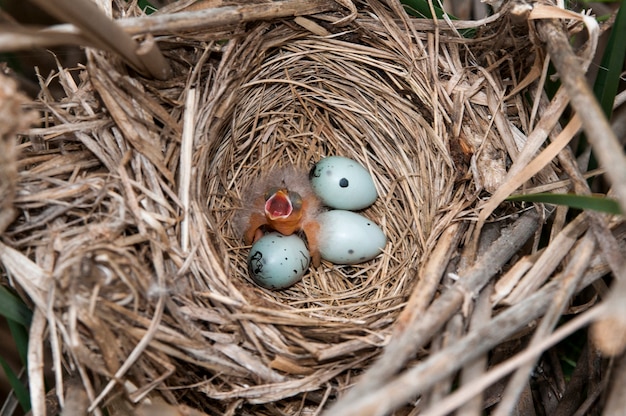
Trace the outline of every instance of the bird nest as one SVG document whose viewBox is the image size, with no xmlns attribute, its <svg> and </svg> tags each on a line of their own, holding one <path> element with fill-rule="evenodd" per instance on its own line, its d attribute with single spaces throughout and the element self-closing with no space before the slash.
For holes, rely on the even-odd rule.
<svg viewBox="0 0 626 416">
<path fill-rule="evenodd" d="M 446 208 L 455 205 L 453 163 L 446 145 L 431 126 L 432 112 L 419 98 L 429 95 L 421 71 L 410 72 L 410 57 L 402 58 L 401 50 L 394 50 L 376 37 L 362 43 L 347 42 L 344 35 L 328 39 L 315 37 L 303 31 L 295 32 L 287 26 L 260 25 L 249 37 L 263 36 L 263 44 L 236 46 L 225 65 L 241 69 L 235 80 L 230 73 L 223 80 L 218 73 L 215 83 L 228 86 L 228 98 L 218 97 L 217 102 L 227 107 L 221 119 L 213 119 L 214 99 L 200 100 L 199 116 L 202 126 L 193 165 L 198 169 L 198 202 L 207 209 L 208 227 L 223 239 L 225 246 L 220 256 L 226 258 L 230 276 L 224 293 L 246 292 L 251 297 L 245 303 L 263 301 L 292 317 L 294 326 L 303 319 L 319 320 L 319 339 L 309 330 L 308 340 L 324 343 L 323 349 L 388 326 L 406 298 L 426 247 L 453 217 Z M 287 165 L 308 172 L 316 161 L 330 155 L 341 155 L 358 161 L 372 173 L 380 199 L 362 213 L 379 224 L 391 240 L 383 255 L 371 262 L 348 266 L 326 264 L 307 273 L 302 283 L 283 291 L 262 291 L 247 282 L 247 247 L 242 247 L 242 238 L 232 229 L 241 207 L 242 194 L 259 180 L 259 175 Z M 337 325 L 337 331 L 328 332 L 328 325 Z"/>
<path fill-rule="evenodd" d="M 305 17 L 274 19 L 268 17 L 209 30 L 151 25 L 151 20 L 178 11 L 173 9 L 134 22 L 136 33 L 154 32 L 174 74 L 162 82 L 131 74 L 116 56 L 88 49 L 86 68 L 62 68 L 47 81 L 59 81 L 66 96 L 53 100 L 44 83 L 40 99 L 29 105 L 43 114 L 40 125 L 23 135 L 14 203 L 18 215 L 4 233 L 2 256 L 6 278 L 35 305 L 31 342 L 50 340 L 59 397 L 75 385 L 63 381 L 78 379 L 92 409 L 150 403 L 184 404 L 210 414 L 313 414 L 328 406 L 368 367 L 414 341 L 415 347 L 397 357 L 400 367 L 429 356 L 429 339 L 445 322 L 435 316 L 450 317 L 431 300 L 452 299 L 448 305 L 467 319 L 473 298 L 443 272 L 465 270 L 469 277 L 482 264 L 460 249 L 483 251 L 473 232 L 481 197 L 497 191 L 534 128 L 535 111 L 526 96 L 539 78 L 543 55 L 522 17 L 511 24 L 509 7 L 483 22 L 453 22 L 409 18 L 398 4 L 369 1 L 345 8 L 328 1 L 325 10 Z M 381 226 L 389 241 L 382 254 L 367 263 L 345 266 L 325 262 L 308 270 L 301 282 L 285 290 L 269 290 L 256 286 L 247 274 L 248 250 L 235 227 L 246 191 L 263 174 L 286 166 L 308 171 L 316 161 L 335 154 L 359 161 L 371 174 L 380 198 L 361 213 Z M 519 217 L 529 219 L 512 243 L 512 252 L 488 264 L 495 272 L 515 267 L 507 262 L 537 230 L 538 216 L 517 204 L 499 206 L 495 226 L 486 225 L 483 234 L 492 235 Z M 527 183 L 530 187 L 559 180 L 560 168 L 557 162 L 548 164 Z M 480 291 L 490 279 L 468 280 L 468 291 Z M 546 310 L 547 303 L 528 316 L 528 322 Z M 119 14 L 128 16 L 137 11 L 131 4 Z M 422 314 L 427 317 L 426 328 L 415 326 Z M 518 300 L 502 303 L 503 293 L 493 305 L 514 305 Z M 539 108 L 540 116 L 550 108 L 544 100 Z"/>
</svg>

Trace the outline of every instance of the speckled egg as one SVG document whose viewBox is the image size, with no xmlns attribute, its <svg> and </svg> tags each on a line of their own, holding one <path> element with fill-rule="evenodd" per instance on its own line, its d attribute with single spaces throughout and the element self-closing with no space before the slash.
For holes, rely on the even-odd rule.
<svg viewBox="0 0 626 416">
<path fill-rule="evenodd" d="M 263 236 L 252 245 L 247 261 L 250 275 L 257 284 L 268 289 L 284 289 L 300 281 L 307 270 L 310 262 L 310 254 L 303 240 L 296 235 L 285 236 L 279 233 L 273 232 Z"/>
<path fill-rule="evenodd" d="M 342 210 L 332 210 L 319 214 L 318 219 L 320 224 L 319 245 L 321 257 L 335 264 L 356 264 L 373 259 L 381 253 L 387 242 L 387 238 L 379 226 L 364 216 L 350 211 Z"/>
<path fill-rule="evenodd" d="M 324 204 L 332 208 L 348 210 L 360 210 L 366 208 L 374 203 L 378 195 L 372 177 L 364 167 L 354 160 L 339 156 L 332 156 L 322 159 L 314 165 L 310 172 L 310 180 L 313 189 Z"/>
</svg>

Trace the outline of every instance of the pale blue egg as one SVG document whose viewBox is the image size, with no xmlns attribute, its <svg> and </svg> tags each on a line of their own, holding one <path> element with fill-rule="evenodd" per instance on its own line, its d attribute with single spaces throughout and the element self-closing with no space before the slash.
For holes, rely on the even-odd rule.
<svg viewBox="0 0 626 416">
<path fill-rule="evenodd" d="M 273 289 L 284 289 L 300 281 L 307 270 L 310 262 L 310 254 L 303 240 L 296 235 L 286 236 L 275 232 L 264 235 L 252 245 L 247 261 L 249 273 L 255 282 L 264 288 Z"/>
<path fill-rule="evenodd" d="M 358 264 L 373 259 L 381 253 L 387 242 L 387 238 L 380 227 L 368 218 L 354 212 L 343 210 L 331 210 L 320 214 L 317 219 L 320 225 L 319 240 L 319 246 L 321 257 L 335 264 Z"/>
<path fill-rule="evenodd" d="M 350 210 L 360 210 L 366 208 L 374 203 L 378 195 L 372 177 L 364 167 L 354 160 L 339 156 L 332 156 L 322 159 L 314 165 L 310 172 L 310 180 L 313 189 L 324 204 L 332 208 Z"/>
</svg>

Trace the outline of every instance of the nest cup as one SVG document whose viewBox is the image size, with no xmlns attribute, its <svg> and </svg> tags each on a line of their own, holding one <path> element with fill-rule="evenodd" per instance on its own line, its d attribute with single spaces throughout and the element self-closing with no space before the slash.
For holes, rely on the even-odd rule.
<svg viewBox="0 0 626 416">
<path fill-rule="evenodd" d="M 420 92 L 412 92 L 412 84 L 425 86 L 426 81 L 411 65 L 409 59 L 372 36 L 364 36 L 356 42 L 347 41 L 344 36 L 321 38 L 305 31 L 294 31 L 286 26 L 268 27 L 264 25 L 256 29 L 264 40 L 255 49 L 245 45 L 237 47 L 225 65 L 240 68 L 234 80 L 218 80 L 227 84 L 232 98 L 221 120 L 209 125 L 199 138 L 200 148 L 195 163 L 201 176 L 197 190 L 199 204 L 208 208 L 207 216 L 217 238 L 223 241 L 231 286 L 248 293 L 246 300 L 253 304 L 260 298 L 293 315 L 312 317 L 326 323 L 342 324 L 341 331 L 336 331 L 334 342 L 340 342 L 365 333 L 362 328 L 382 328 L 390 323 L 414 282 L 416 270 L 428 239 L 441 215 L 440 207 L 448 205 L 452 196 L 452 163 L 446 147 L 427 125 L 433 110 L 419 101 Z M 293 166 L 307 172 L 320 158 L 336 155 L 352 158 L 367 168 L 373 177 L 379 196 L 375 204 L 361 213 L 382 226 L 390 241 L 383 254 L 373 261 L 351 266 L 338 266 L 326 263 L 321 268 L 311 268 L 300 283 L 287 290 L 279 291 L 260 290 L 248 282 L 246 259 L 248 251 L 233 225 L 241 205 L 242 193 L 264 174 L 285 166 Z M 207 102 L 201 112 L 213 107 L 215 103 Z"/>
<path fill-rule="evenodd" d="M 418 34 L 403 12 L 371 0 L 347 23 L 342 15 L 331 13 L 306 19 L 317 24 L 316 34 L 291 20 L 252 23 L 225 45 L 197 42 L 202 33 L 162 35 L 177 75 L 169 82 L 142 80 L 124 74 L 124 66 L 106 54 L 89 51 L 88 73 L 77 89 L 66 88 L 73 104 L 44 102 L 37 109 L 55 108 L 60 114 L 46 144 L 68 169 L 59 171 L 33 148 L 24 153 L 16 207 L 26 214 L 7 231 L 6 238 L 16 250 L 33 256 L 29 277 L 12 270 L 20 286 L 41 310 L 47 310 L 48 287 L 68 295 L 56 297 L 49 322 L 63 329 L 50 336 L 57 352 L 65 352 L 82 371 L 82 380 L 92 400 L 114 379 L 127 380 L 139 388 L 139 393 L 126 393 L 134 403 L 164 385 L 158 393 L 171 403 L 181 401 L 213 414 L 231 413 L 244 406 L 254 414 L 293 414 L 304 406 L 315 412 L 373 361 L 390 337 L 393 325 L 417 284 L 421 266 L 447 226 L 466 215 L 465 209 L 476 201 L 477 189 L 495 187 L 506 162 L 505 146 L 486 120 L 492 113 L 487 104 L 494 89 L 506 90 L 502 78 L 514 78 L 508 70 L 526 71 L 527 61 L 511 63 L 495 53 L 514 56 L 529 45 L 528 39 L 493 46 L 503 19 L 486 28 L 486 37 L 477 36 L 472 54 L 461 48 L 458 32 L 438 33 L 431 22 Z M 389 241 L 382 254 L 370 262 L 349 266 L 331 264 L 309 269 L 302 281 L 286 290 L 272 291 L 256 286 L 247 274 L 247 248 L 234 227 L 244 191 L 262 174 L 287 165 L 307 171 L 320 159 L 333 154 L 354 159 L 370 171 L 380 198 L 361 213 L 381 226 Z M 189 213 L 185 216 L 177 198 L 181 127 L 184 112 L 193 112 L 195 121 Z M 192 83 L 200 96 L 194 108 L 181 108 Z M 181 249 L 182 217 L 188 222 L 189 250 Z M 474 65 L 481 64 L 495 75 L 487 83 Z M 475 152 L 479 168 L 470 174 L 469 155 Z M 44 201 L 64 208 L 46 214 Z M 54 226 L 45 226 L 54 213 Z"/>
</svg>

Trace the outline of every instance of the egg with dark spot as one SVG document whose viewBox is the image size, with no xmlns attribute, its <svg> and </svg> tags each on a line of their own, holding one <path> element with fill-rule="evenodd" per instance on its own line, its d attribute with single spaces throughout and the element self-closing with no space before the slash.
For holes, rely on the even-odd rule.
<svg viewBox="0 0 626 416">
<path fill-rule="evenodd" d="M 371 260 L 381 253 L 387 243 L 387 239 L 381 228 L 376 224 L 362 215 L 346 210 L 332 210 L 319 214 L 318 221 L 320 225 L 319 244 L 320 253 L 322 258 L 336 264 L 356 264 Z"/>
<path fill-rule="evenodd" d="M 284 289 L 291 286 L 300 281 L 307 270 L 310 262 L 310 254 L 303 240 L 295 234 L 287 236 L 273 232 L 263 236 L 252 245 L 247 261 L 249 274 L 256 283 L 267 289 Z"/>
<path fill-rule="evenodd" d="M 372 177 L 362 165 L 351 159 L 339 156 L 331 156 L 322 159 L 314 165 L 310 172 L 310 179 L 313 190 L 324 204 L 332 208 L 347 210 L 360 210 L 366 208 L 374 203 L 378 196 Z"/>
</svg>

